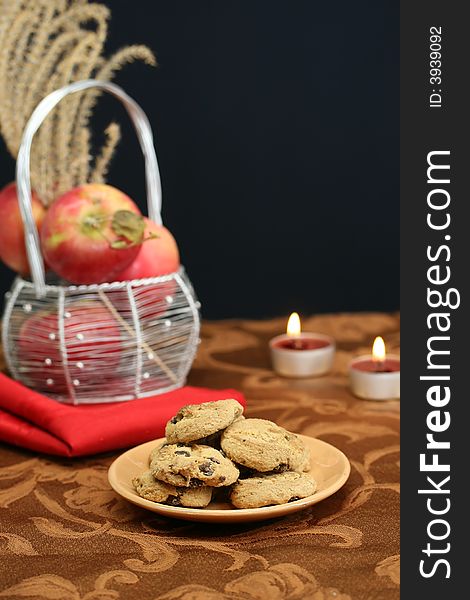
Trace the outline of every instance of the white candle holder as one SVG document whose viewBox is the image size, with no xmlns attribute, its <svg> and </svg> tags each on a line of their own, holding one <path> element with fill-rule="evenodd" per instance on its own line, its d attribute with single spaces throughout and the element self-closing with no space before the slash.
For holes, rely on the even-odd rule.
<svg viewBox="0 0 470 600">
<path fill-rule="evenodd" d="M 399 356 L 395 355 L 387 355 L 385 366 L 389 360 L 392 363 L 398 363 L 398 370 L 383 371 L 377 370 L 378 371 L 359 369 L 358 365 L 372 362 L 372 355 L 364 355 L 356 358 L 351 361 L 349 369 L 350 385 L 352 393 L 356 396 L 363 399 L 383 401 L 400 398 L 400 372 L 399 368 L 400 360 Z"/>
<path fill-rule="evenodd" d="M 307 377 L 318 376 L 327 373 L 331 368 L 333 362 L 335 351 L 335 340 L 329 336 L 321 334 L 307 332 L 303 332 L 294 337 L 286 334 L 277 336 L 271 339 L 269 343 L 271 354 L 272 365 L 277 374 L 287 377 Z M 288 342 L 294 343 L 296 339 L 300 342 L 307 340 L 322 342 L 322 346 L 310 349 L 306 348 L 297 349 L 285 347 L 281 344 Z"/>
</svg>

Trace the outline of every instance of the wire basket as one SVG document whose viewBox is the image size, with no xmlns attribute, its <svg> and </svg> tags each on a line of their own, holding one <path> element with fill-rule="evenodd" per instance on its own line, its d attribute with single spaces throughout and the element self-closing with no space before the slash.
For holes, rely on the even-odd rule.
<svg viewBox="0 0 470 600">
<path fill-rule="evenodd" d="M 145 160 L 148 211 L 150 219 L 161 225 L 161 184 L 150 124 L 141 107 L 115 84 L 94 80 L 84 80 L 66 86 L 45 97 L 35 109 L 25 129 L 18 155 L 16 173 L 18 198 L 25 229 L 25 241 L 31 273 L 31 281 L 18 276 L 6 296 L 2 333 L 5 358 L 12 376 L 26 385 L 56 400 L 75 404 L 122 401 L 162 393 L 183 386 L 192 363 L 199 341 L 200 320 L 199 311 L 200 305 L 184 269 L 163 276 L 137 280 L 88 285 L 69 285 L 46 275 L 38 235 L 31 208 L 30 153 L 33 136 L 51 110 L 67 95 L 96 87 L 110 93 L 123 103 L 135 127 Z"/>
</svg>

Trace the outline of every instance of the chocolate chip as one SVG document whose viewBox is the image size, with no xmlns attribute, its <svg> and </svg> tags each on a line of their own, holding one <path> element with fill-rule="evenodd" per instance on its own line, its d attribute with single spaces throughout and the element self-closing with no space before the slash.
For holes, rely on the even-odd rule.
<svg viewBox="0 0 470 600">
<path fill-rule="evenodd" d="M 167 504 L 173 506 L 181 506 L 181 502 L 179 497 L 170 495 L 166 501 Z"/>
<path fill-rule="evenodd" d="M 292 502 L 296 501 L 300 499 L 300 497 L 296 496 L 291 497 L 288 501 L 289 503 Z"/>
<path fill-rule="evenodd" d="M 189 487 L 192 488 L 200 487 L 204 485 L 204 483 L 203 481 L 196 478 L 191 478 L 189 481 Z"/>
<path fill-rule="evenodd" d="M 219 482 L 221 482 L 221 483 L 225 481 L 226 479 L 226 477 L 224 476 L 220 476 L 219 478 Z"/>
<path fill-rule="evenodd" d="M 190 457 L 190 452 L 186 450 L 177 450 L 173 453 L 175 454 L 178 455 L 187 456 L 185 457 Z"/>
<path fill-rule="evenodd" d="M 209 460 L 217 464 L 220 464 L 220 461 L 213 457 L 210 457 Z"/>
<path fill-rule="evenodd" d="M 170 422 L 173 424 L 175 424 L 179 422 L 183 417 L 183 414 L 180 412 L 178 412 L 171 420 Z"/>
<path fill-rule="evenodd" d="M 200 465 L 199 466 L 199 471 L 205 475 L 207 476 L 211 476 L 215 473 L 213 467 L 209 461 L 206 461 Z"/>
<path fill-rule="evenodd" d="M 188 446 L 184 443 L 177 443 L 177 445 L 176 443 L 177 447 L 184 447 Z"/>
</svg>

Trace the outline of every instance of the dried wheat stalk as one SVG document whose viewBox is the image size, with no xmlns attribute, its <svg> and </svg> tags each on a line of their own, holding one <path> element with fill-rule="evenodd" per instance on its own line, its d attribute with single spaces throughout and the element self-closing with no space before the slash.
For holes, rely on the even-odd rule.
<svg viewBox="0 0 470 600">
<path fill-rule="evenodd" d="M 155 57 L 151 50 L 139 44 L 121 49 L 108 58 L 102 56 L 108 30 L 109 9 L 103 5 L 85 0 L 0 0 L 0 131 L 11 154 L 16 158 L 25 125 L 34 108 L 42 98 L 55 89 L 74 81 L 90 78 L 109 80 L 126 64 L 140 59 L 150 65 L 156 65 Z M 71 188 L 87 181 L 103 182 L 116 147 L 120 139 L 120 126 L 112 122 L 105 131 L 105 141 L 94 162 L 91 157 L 92 136 L 90 130 L 90 121 L 99 92 L 94 90 L 70 96 L 61 102 L 43 123 L 34 141 L 31 160 L 32 184 L 45 204 L 50 204 L 57 196 Z"/>
</svg>

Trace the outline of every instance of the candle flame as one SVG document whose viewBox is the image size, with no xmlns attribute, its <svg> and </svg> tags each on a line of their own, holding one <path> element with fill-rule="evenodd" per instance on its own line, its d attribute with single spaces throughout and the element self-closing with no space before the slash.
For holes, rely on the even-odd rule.
<svg viewBox="0 0 470 600">
<path fill-rule="evenodd" d="M 299 316 L 297 312 L 293 312 L 290 316 L 287 325 L 287 335 L 295 337 L 300 335 L 301 331 L 301 325 Z"/>
<path fill-rule="evenodd" d="M 385 345 L 384 341 L 382 337 L 377 336 L 374 341 L 372 351 L 372 360 L 375 362 L 384 362 L 386 357 L 386 352 Z"/>
</svg>

